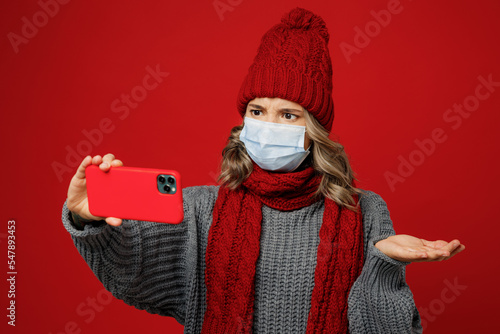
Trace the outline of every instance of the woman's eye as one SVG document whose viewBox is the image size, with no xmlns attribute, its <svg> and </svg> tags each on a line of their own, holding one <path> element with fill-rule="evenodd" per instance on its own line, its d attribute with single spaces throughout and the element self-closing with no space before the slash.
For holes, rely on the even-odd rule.
<svg viewBox="0 0 500 334">
<path fill-rule="evenodd" d="M 250 110 L 251 113 L 255 116 L 256 116 L 260 115 L 261 111 L 259 110 Z"/>
<path fill-rule="evenodd" d="M 292 119 L 296 119 L 297 117 L 296 115 L 289 113 L 285 113 L 284 115 L 285 119 L 292 120 Z"/>
</svg>

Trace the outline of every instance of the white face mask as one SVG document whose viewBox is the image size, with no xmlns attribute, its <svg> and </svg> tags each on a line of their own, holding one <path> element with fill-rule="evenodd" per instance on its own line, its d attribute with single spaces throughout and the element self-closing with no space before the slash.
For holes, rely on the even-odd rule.
<svg viewBox="0 0 500 334">
<path fill-rule="evenodd" d="M 302 126 L 260 121 L 245 116 L 244 121 L 244 126 L 240 134 L 240 139 L 245 145 L 247 152 L 255 163 L 263 169 L 272 171 L 283 172 L 290 172 L 296 169 L 302 163 L 309 153 L 309 148 L 304 151 L 304 144 L 306 127 Z"/>
</svg>

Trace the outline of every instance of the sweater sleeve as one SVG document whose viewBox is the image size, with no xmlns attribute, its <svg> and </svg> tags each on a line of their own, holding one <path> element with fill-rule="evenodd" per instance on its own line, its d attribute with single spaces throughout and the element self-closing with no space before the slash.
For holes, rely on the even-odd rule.
<svg viewBox="0 0 500 334">
<path fill-rule="evenodd" d="M 364 229 L 365 253 L 364 263 L 361 274 L 353 284 L 348 297 L 348 308 L 349 328 L 351 334 L 364 333 L 396 333 L 400 334 L 407 333 L 422 333 L 420 316 L 414 302 L 413 295 L 405 279 L 405 267 L 412 262 L 403 262 L 391 258 L 374 246 L 376 242 L 395 234 L 386 203 L 378 194 L 367 190 L 361 197 L 360 203 L 362 211 Z"/>
<path fill-rule="evenodd" d="M 173 317 L 184 326 L 185 320 L 188 282 L 192 280 L 196 264 L 192 259 L 197 252 L 197 211 L 200 203 L 208 202 L 216 192 L 214 187 L 198 186 L 183 188 L 184 221 L 178 224 L 170 224 L 123 219 L 122 226 L 116 227 L 105 224 L 86 224 L 83 230 L 79 230 L 71 223 L 69 210 L 64 202 L 62 216 L 63 225 L 69 233 L 78 251 L 95 275 L 115 297 L 136 308 L 150 313 Z"/>
</svg>

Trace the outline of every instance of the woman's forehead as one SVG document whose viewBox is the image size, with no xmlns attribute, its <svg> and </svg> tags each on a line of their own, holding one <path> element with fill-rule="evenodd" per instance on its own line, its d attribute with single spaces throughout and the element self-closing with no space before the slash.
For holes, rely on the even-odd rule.
<svg viewBox="0 0 500 334">
<path fill-rule="evenodd" d="M 301 105 L 295 102 L 280 98 L 276 97 L 268 98 L 270 97 L 257 97 L 247 103 L 249 104 L 254 104 L 259 105 L 263 107 L 273 106 L 276 107 L 281 107 L 285 108 L 286 107 L 293 108 L 301 110 L 303 109 Z"/>
</svg>

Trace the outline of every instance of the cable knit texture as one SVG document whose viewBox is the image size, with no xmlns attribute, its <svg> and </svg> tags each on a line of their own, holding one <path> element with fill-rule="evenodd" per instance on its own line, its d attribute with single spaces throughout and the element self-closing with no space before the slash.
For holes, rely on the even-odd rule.
<svg viewBox="0 0 500 334">
<path fill-rule="evenodd" d="M 213 223 L 209 232 L 206 259 L 207 310 L 205 314 L 202 333 L 251 333 L 253 316 L 255 267 L 259 254 L 262 214 L 262 204 L 283 211 L 292 211 L 308 206 L 322 198 L 313 196 L 321 181 L 322 177 L 309 167 L 297 172 L 275 173 L 264 170 L 253 162 L 253 171 L 240 188 L 234 191 L 221 186 L 215 206 Z M 352 285 L 361 272 L 363 261 L 362 217 L 360 211 L 356 212 L 338 206 L 334 201 L 326 199 L 317 260 L 307 333 L 348 333 L 347 304 L 347 295 Z M 359 197 L 353 196 L 356 203 Z"/>
<path fill-rule="evenodd" d="M 237 99 L 237 109 L 242 116 L 245 114 L 248 102 L 257 97 L 277 97 L 298 103 L 314 116 L 327 131 L 331 130 L 334 114 L 334 106 L 332 96 L 332 65 L 328 47 L 329 35 L 325 22 L 321 17 L 303 8 L 296 7 L 282 17 L 281 21 L 264 34 L 256 55 L 240 88 Z"/>
<path fill-rule="evenodd" d="M 122 226 L 116 227 L 105 224 L 98 226 L 86 225 L 82 232 L 72 225 L 70 214 L 64 202 L 62 213 L 62 221 L 77 249 L 95 275 L 115 297 L 136 308 L 150 313 L 173 317 L 185 327 L 185 333 L 201 333 L 206 307 L 205 265 L 205 253 L 215 204 L 219 191 L 219 186 L 197 186 L 182 189 L 184 202 L 185 220 L 177 225 L 140 221 L 124 220 Z M 263 204 L 260 243 L 260 253 L 255 270 L 255 295 L 253 313 L 253 333 L 306 333 L 311 304 L 320 234 L 326 202 L 322 200 L 296 210 L 281 211 Z M 400 262 L 389 257 L 373 246 L 376 242 L 395 234 L 386 204 L 380 196 L 370 191 L 366 191 L 359 199 L 363 218 L 364 263 L 361 273 L 351 288 L 348 297 L 349 333 L 422 333 L 421 320 L 410 289 L 405 280 L 405 267 L 410 262 Z"/>
</svg>

